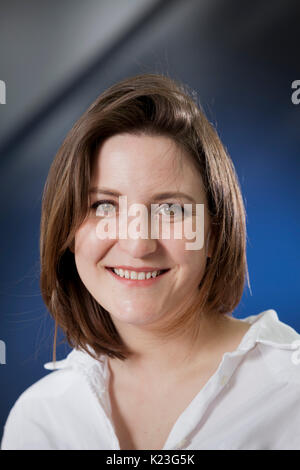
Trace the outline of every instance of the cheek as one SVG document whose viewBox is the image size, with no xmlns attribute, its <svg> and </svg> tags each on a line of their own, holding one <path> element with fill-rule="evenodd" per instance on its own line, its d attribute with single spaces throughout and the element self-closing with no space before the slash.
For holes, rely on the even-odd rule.
<svg viewBox="0 0 300 470">
<path fill-rule="evenodd" d="M 75 236 L 75 259 L 77 267 L 79 270 L 81 266 L 87 266 L 91 267 L 97 263 L 103 256 L 113 241 L 109 240 L 99 240 L 96 234 L 96 225 L 90 222 L 80 227 Z"/>
<path fill-rule="evenodd" d="M 172 239 L 168 240 L 161 241 L 165 251 L 169 254 L 169 258 L 173 261 L 173 265 L 177 266 L 179 270 L 183 271 L 190 275 L 192 273 L 197 276 L 204 271 L 206 264 L 206 259 L 205 252 L 204 248 L 197 250 L 186 250 L 186 240 L 178 240 Z"/>
</svg>

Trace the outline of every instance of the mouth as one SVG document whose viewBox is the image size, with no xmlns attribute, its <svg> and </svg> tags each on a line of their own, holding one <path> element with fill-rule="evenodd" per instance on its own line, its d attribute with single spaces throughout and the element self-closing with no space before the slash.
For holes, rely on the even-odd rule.
<svg viewBox="0 0 300 470">
<path fill-rule="evenodd" d="M 129 286 L 141 286 L 139 287 L 150 285 L 154 283 L 159 279 L 163 277 L 166 273 L 170 271 L 170 268 L 164 269 L 158 271 L 156 276 L 154 277 L 151 276 L 149 279 L 130 279 L 132 278 L 127 279 L 126 277 L 122 277 L 115 273 L 114 268 L 110 267 L 105 267 L 105 268 L 113 277 L 119 281 L 128 285 Z"/>
</svg>

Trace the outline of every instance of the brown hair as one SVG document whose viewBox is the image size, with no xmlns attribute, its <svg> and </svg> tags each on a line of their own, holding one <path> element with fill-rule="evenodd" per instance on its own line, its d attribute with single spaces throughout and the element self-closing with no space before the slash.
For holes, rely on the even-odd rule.
<svg viewBox="0 0 300 470">
<path fill-rule="evenodd" d="M 213 127 L 208 121 L 196 99 L 194 92 L 190 92 L 187 87 L 165 76 L 154 74 L 145 74 L 132 77 L 115 84 L 100 95 L 75 124 L 66 137 L 51 166 L 44 189 L 42 203 L 40 248 L 41 268 L 40 286 L 43 299 L 55 322 L 53 357 L 55 362 L 57 327 L 62 329 L 71 347 L 83 349 L 94 357 L 104 354 L 126 360 L 130 352 L 121 339 L 108 312 L 97 302 L 85 287 L 78 274 L 73 253 L 70 249 L 74 242 L 75 232 L 84 220 L 88 211 L 88 192 L 90 181 L 93 155 L 105 139 L 116 134 L 127 132 L 169 136 L 191 156 L 199 169 L 205 189 L 214 237 L 213 256 L 209 259 L 200 285 L 197 304 L 186 310 L 185 314 L 175 319 L 168 331 L 174 331 L 188 324 L 196 323 L 200 311 L 222 314 L 232 312 L 239 303 L 243 293 L 246 275 L 249 283 L 246 255 L 246 234 L 245 211 L 237 176 L 232 162 Z"/>
</svg>

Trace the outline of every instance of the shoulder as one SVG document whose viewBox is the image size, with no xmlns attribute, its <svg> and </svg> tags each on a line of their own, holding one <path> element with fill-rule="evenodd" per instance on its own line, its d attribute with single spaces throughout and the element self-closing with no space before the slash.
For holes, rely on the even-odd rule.
<svg viewBox="0 0 300 470">
<path fill-rule="evenodd" d="M 73 369 L 69 368 L 64 368 L 66 369 L 54 370 L 43 377 L 34 383 L 25 390 L 20 396 L 16 402 L 31 400 L 35 400 L 37 398 L 57 398 L 61 397 L 72 390 L 75 385 L 80 381 L 81 377 Z"/>
<path fill-rule="evenodd" d="M 53 371 L 40 379 L 25 390 L 19 397 L 10 411 L 4 428 L 4 432 L 1 444 L 1 449 L 55 449 L 59 447 L 60 443 L 65 441 L 66 433 L 69 429 L 70 439 L 73 439 L 73 427 L 78 426 L 83 429 L 86 424 L 86 418 L 91 412 L 91 407 L 94 402 L 94 395 L 105 389 L 108 371 L 106 362 L 100 357 L 96 360 L 86 353 L 79 350 L 72 350 L 64 360 L 44 364 L 44 367 Z"/>
<path fill-rule="evenodd" d="M 43 377 L 26 389 L 17 399 L 10 411 L 5 424 L 1 447 L 2 450 L 35 449 L 51 449 L 55 448 L 55 442 L 53 442 L 53 437 L 58 430 L 58 420 L 62 421 L 69 408 L 72 402 L 76 407 L 76 396 L 84 396 L 88 391 L 83 377 L 75 371 L 71 369 L 63 369 L 61 370 L 56 370 Z"/>
<path fill-rule="evenodd" d="M 277 313 L 273 310 L 269 310 L 263 314 L 258 323 L 257 337 L 256 339 L 259 352 L 262 359 L 269 370 L 277 379 L 283 382 L 296 384 L 300 385 L 300 334 L 292 327 L 283 321 L 279 320 Z"/>
<path fill-rule="evenodd" d="M 279 381 L 283 383 L 289 383 L 300 386 L 300 336 L 299 339 L 299 344 L 291 344 L 291 348 L 272 347 L 264 343 L 258 343 L 258 349 L 261 358 L 270 373 Z"/>
</svg>

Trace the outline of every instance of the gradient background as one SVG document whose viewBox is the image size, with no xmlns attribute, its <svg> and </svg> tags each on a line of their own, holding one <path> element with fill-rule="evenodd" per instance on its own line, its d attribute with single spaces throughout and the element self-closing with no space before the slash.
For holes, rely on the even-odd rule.
<svg viewBox="0 0 300 470">
<path fill-rule="evenodd" d="M 49 372 L 42 365 L 51 360 L 54 324 L 42 301 L 39 290 L 39 231 L 41 194 L 50 165 L 66 134 L 76 120 L 104 89 L 121 79 L 138 73 L 151 72 L 165 73 L 187 84 L 196 91 L 209 119 L 216 127 L 233 160 L 240 180 L 247 212 L 248 234 L 248 258 L 251 292 L 247 288 L 234 316 L 241 318 L 271 308 L 276 310 L 280 320 L 300 331 L 299 294 L 299 182 L 300 106 L 291 102 L 291 83 L 300 77 L 299 43 L 300 15 L 299 1 L 289 0 L 266 0 L 242 2 L 235 0 L 85 0 L 55 0 L 51 2 L 0 0 L 0 78 L 7 83 L 6 105 L 0 105 L 0 190 L 1 220 L 0 339 L 6 342 L 6 365 L 0 365 L 0 438 L 9 411 L 20 394 L 28 387 Z M 71 349 L 62 342 L 57 349 L 57 358 L 62 359 Z"/>
</svg>

